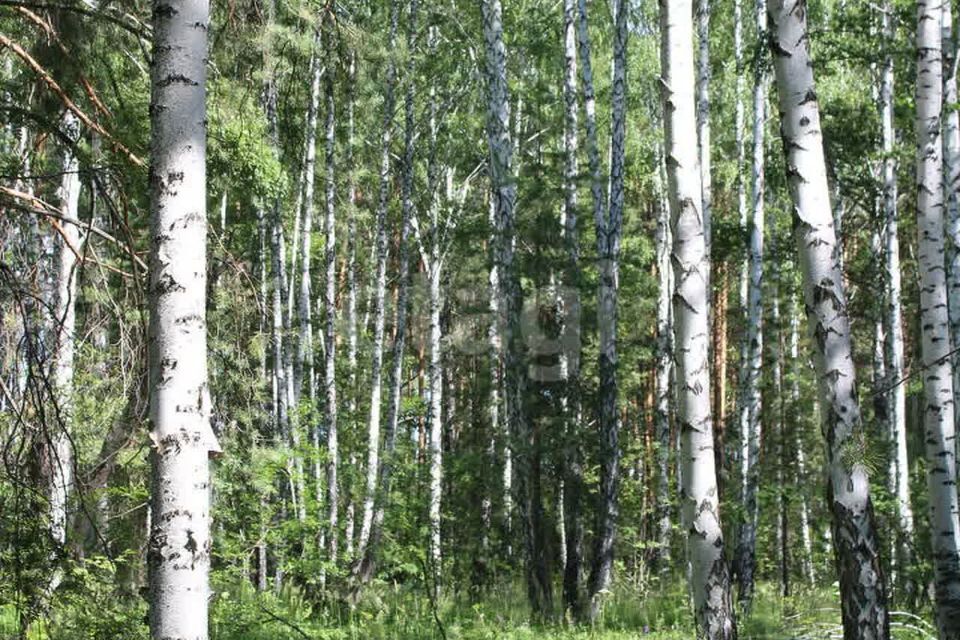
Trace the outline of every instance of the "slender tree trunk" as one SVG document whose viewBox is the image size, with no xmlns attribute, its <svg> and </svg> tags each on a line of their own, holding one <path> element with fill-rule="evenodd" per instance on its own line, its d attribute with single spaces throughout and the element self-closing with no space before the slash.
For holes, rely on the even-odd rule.
<svg viewBox="0 0 960 640">
<path fill-rule="evenodd" d="M 890 488 L 895 497 L 898 526 L 897 534 L 891 541 L 897 550 L 896 561 L 898 575 L 905 576 L 912 561 L 909 555 L 910 544 L 906 542 L 913 539 L 913 515 L 909 497 L 909 462 L 907 456 L 906 410 L 906 386 L 898 383 L 904 376 L 904 350 L 901 303 L 901 277 L 897 201 L 898 191 L 895 152 L 894 103 L 894 67 L 893 50 L 894 29 L 891 1 L 887 0 L 882 15 L 885 52 L 880 88 L 883 164 L 882 168 L 884 220 L 884 248 L 886 296 L 886 319 L 887 377 L 891 386 L 888 396 L 888 425 L 890 430 L 891 454 Z"/>
<path fill-rule="evenodd" d="M 149 293 L 152 463 L 151 520 L 148 560 L 150 575 L 150 634 L 156 640 L 179 638 L 205 640 L 208 636 L 208 617 L 210 550 L 210 503 L 208 455 L 220 450 L 209 422 L 210 406 L 207 384 L 205 305 L 206 291 L 206 142 L 205 95 L 208 17 L 206 0 L 155 1 L 153 13 L 154 56 L 151 71 L 151 165 L 150 169 L 151 241 Z"/>
<path fill-rule="evenodd" d="M 941 125 L 942 102 L 941 3 L 930 0 L 917 0 L 917 46 L 918 50 L 916 100 L 917 165 L 918 265 L 920 273 L 920 296 L 922 361 L 925 407 L 923 415 L 925 450 L 928 466 L 928 484 L 936 609 L 941 640 L 960 639 L 960 529 L 956 475 L 953 373 L 950 356 L 951 347 L 947 287 L 944 271 L 944 206 Z"/>
<path fill-rule="evenodd" d="M 775 65 L 781 119 L 781 131 L 791 194 L 794 205 L 794 232 L 800 258 L 808 320 L 815 351 L 815 362 L 823 413 L 823 431 L 827 441 L 828 501 L 833 517 L 833 537 L 839 578 L 845 639 L 889 637 L 886 594 L 867 476 L 860 451 L 866 437 L 855 392 L 856 387 L 845 292 L 838 260 L 838 247 L 833 225 L 812 67 L 808 50 L 805 4 L 800 0 L 771 0 L 769 13 L 774 27 L 769 41 Z"/>
<path fill-rule="evenodd" d="M 510 130 L 509 103 L 501 5 L 500 0 L 483 0 L 481 4 L 485 43 L 488 102 L 487 125 L 490 160 L 489 171 L 496 215 L 496 252 L 505 319 L 502 332 L 504 343 L 504 393 L 506 416 L 512 436 L 513 455 L 516 462 L 516 494 L 520 496 L 526 553 L 526 572 L 529 600 L 535 616 L 549 619 L 552 609 L 552 592 L 547 551 L 544 547 L 545 537 L 541 498 L 537 490 L 539 483 L 533 480 L 532 431 L 524 404 L 526 385 L 526 370 L 520 326 L 523 293 L 514 265 L 514 240 L 516 185 L 513 167 L 513 147 Z"/>
<path fill-rule="evenodd" d="M 712 267 L 711 258 L 712 236 L 712 182 L 711 159 L 710 92 L 711 73 L 710 64 L 710 19 L 711 13 L 710 0 L 696 0 L 697 33 L 699 52 L 697 63 L 697 114 L 698 154 L 701 176 L 702 205 L 701 214 L 703 218 L 704 240 L 706 245 L 707 265 L 706 280 L 708 303 L 712 303 Z M 710 323 L 714 322 L 710 305 Z"/>
<path fill-rule="evenodd" d="M 682 441 L 681 460 L 683 481 L 681 503 L 690 564 L 691 589 L 700 633 L 710 640 L 736 638 L 736 630 L 730 596 L 730 579 L 724 552 L 718 501 L 709 393 L 710 373 L 707 356 L 709 335 L 707 314 L 706 269 L 707 256 L 702 217 L 700 209 L 702 191 L 694 136 L 695 118 L 692 10 L 691 0 L 661 0 L 661 59 L 667 166 L 673 247 L 672 256 L 676 285 L 673 296 L 678 415 Z"/>
<path fill-rule="evenodd" d="M 671 494 L 669 472 L 671 444 L 670 398 L 670 382 L 673 360 L 671 336 L 673 332 L 671 306 L 673 291 L 673 275 L 671 263 L 671 234 L 669 205 L 661 200 L 658 207 L 659 215 L 657 226 L 656 247 L 659 285 L 658 289 L 657 318 L 655 417 L 657 472 L 657 545 L 657 570 L 664 575 L 670 570 L 670 548 L 672 527 L 671 516 L 673 502 Z M 657 177 L 658 185 L 662 188 L 658 170 Z"/>
<path fill-rule="evenodd" d="M 325 312 L 324 343 L 324 422 L 326 427 L 327 465 L 326 471 L 327 491 L 326 499 L 327 516 L 325 540 L 327 560 L 333 565 L 337 563 L 338 553 L 339 478 L 338 469 L 340 461 L 339 448 L 337 389 L 336 382 L 336 213 L 335 199 L 336 195 L 336 117 L 333 69 L 329 68 L 324 79 L 324 97 L 326 113 L 325 128 L 325 243 L 324 261 L 325 269 L 324 308 Z M 326 52 L 328 63 L 332 63 L 335 58 L 333 42 L 326 42 Z"/>
<path fill-rule="evenodd" d="M 370 402 L 367 436 L 367 484 L 368 492 L 366 500 L 374 500 L 379 464 L 380 433 L 382 410 L 382 376 L 386 307 L 386 273 L 389 251 L 387 217 L 391 187 L 391 170 L 390 149 L 393 135 L 396 75 L 395 61 L 391 53 L 387 66 L 384 108 L 382 120 L 381 149 L 379 172 L 379 193 L 376 214 L 376 265 L 373 301 L 374 307 L 374 323 L 371 361 Z M 393 51 L 398 24 L 398 0 L 392 0 L 390 6 L 390 24 L 387 51 Z M 365 499 L 363 519 L 361 526 L 361 547 L 365 546 L 364 533 L 369 536 L 373 515 L 373 502 L 368 504 Z"/>
<path fill-rule="evenodd" d="M 775 461 L 776 499 L 777 503 L 776 526 L 776 537 L 781 597 L 786 597 L 790 595 L 789 544 L 788 514 L 789 510 L 789 494 L 785 483 L 784 470 L 788 465 L 785 446 L 784 407 L 786 403 L 784 396 L 783 379 L 783 346 L 780 309 L 780 301 L 781 281 L 779 271 L 773 270 L 773 277 L 771 303 L 771 321 L 773 332 L 773 343 L 771 351 L 774 407 L 770 410 L 771 424 L 776 450 Z M 773 225 L 771 225 L 772 256 L 774 264 L 778 264 L 779 248 L 775 239 Z"/>
<path fill-rule="evenodd" d="M 392 350 L 392 361 L 388 383 L 389 389 L 384 445 L 383 461 L 379 465 L 379 473 L 373 493 L 374 505 L 368 538 L 364 544 L 362 531 L 358 552 L 361 562 L 358 573 L 362 583 L 369 582 L 375 570 L 377 547 L 381 538 L 386 504 L 389 499 L 396 444 L 396 434 L 402 397 L 402 381 L 403 359 L 406 331 L 410 264 L 409 249 L 409 237 L 412 217 L 414 212 L 413 193 L 415 142 L 414 86 L 412 80 L 408 83 L 404 101 L 405 124 L 404 159 L 402 171 L 402 185 L 401 202 L 402 212 L 399 263 L 399 279 L 395 319 L 395 332 Z M 417 36 L 418 0 L 411 0 L 409 8 L 408 51 L 415 52 Z M 407 76 L 412 79 L 416 70 L 415 58 L 408 59 Z M 370 491 L 368 475 L 368 492 Z"/>
<path fill-rule="evenodd" d="M 802 560 L 803 572 L 809 584 L 815 584 L 816 577 L 814 569 L 812 536 L 806 487 L 806 461 L 805 446 L 801 438 L 800 426 L 802 422 L 800 418 L 801 414 L 800 384 L 801 370 L 799 347 L 800 333 L 799 327 L 800 317 L 799 305 L 794 293 L 791 289 L 790 300 L 790 360 L 792 364 L 790 394 L 790 414 L 792 418 L 794 432 L 792 440 L 796 462 L 794 482 L 798 490 L 800 505 L 800 532 L 803 548 L 803 556 Z"/>
<path fill-rule="evenodd" d="M 51 536 L 56 544 L 62 548 L 67 538 L 68 504 L 74 483 L 74 459 L 72 441 L 73 388 L 76 318 L 76 302 L 79 258 L 82 254 L 85 233 L 76 224 L 62 223 L 60 227 L 60 236 L 56 245 L 56 287 L 54 299 L 54 352 L 53 385 L 56 401 L 57 421 L 52 441 L 52 456 L 50 462 L 50 520 Z M 60 209 L 64 216 L 77 220 L 80 191 L 79 163 L 73 148 L 66 146 L 63 153 L 61 182 L 58 194 Z M 63 134 L 73 143 L 79 139 L 79 121 L 68 110 L 61 121 Z M 57 570 L 48 588 L 51 592 L 58 587 L 63 574 Z"/>
<path fill-rule="evenodd" d="M 955 349 L 960 343 L 960 113 L 955 106 L 958 102 L 957 81 L 957 47 L 953 32 L 952 3 L 944 1 L 942 5 L 941 30 L 942 38 L 943 90 L 943 132 L 944 198 L 947 214 L 946 224 L 947 240 L 947 281 L 951 339 Z M 960 397 L 960 359 L 955 354 L 952 360 L 955 403 Z M 955 423 L 960 415 L 955 409 Z"/>
<path fill-rule="evenodd" d="M 561 495 L 559 506 L 561 510 L 561 558 L 563 566 L 563 589 L 564 607 L 574 621 L 582 617 L 580 586 L 584 529 L 580 510 L 583 490 L 583 473 L 580 446 L 581 399 L 579 369 L 580 348 L 578 339 L 574 354 L 568 355 L 566 342 L 561 346 L 560 363 L 564 389 L 561 404 L 564 443 L 563 456 L 564 471 L 561 475 Z M 564 292 L 557 300 L 561 313 L 561 333 L 564 337 L 574 324 L 578 327 L 580 310 L 579 301 L 580 284 L 578 218 L 578 154 L 579 150 L 578 129 L 577 60 L 576 42 L 577 14 L 576 0 L 563 0 L 563 36 L 564 58 L 563 93 L 564 105 L 564 198 L 561 216 L 561 234 L 566 254 L 566 262 L 562 280 Z"/>
<path fill-rule="evenodd" d="M 752 218 L 749 229 L 749 254 L 747 316 L 747 356 L 743 410 L 747 413 L 746 432 L 741 433 L 741 499 L 744 509 L 744 516 L 740 525 L 735 566 L 739 603 L 744 612 L 750 612 L 755 582 L 754 575 L 756 564 L 756 540 L 759 511 L 757 495 L 759 479 L 759 462 L 762 424 L 761 377 L 763 362 L 763 275 L 765 216 L 765 166 L 764 153 L 767 75 L 765 58 L 761 54 L 755 61 L 753 96 L 753 119 Z M 758 43 L 763 43 L 766 37 L 767 21 L 765 0 L 755 0 L 755 15 Z"/>
<path fill-rule="evenodd" d="M 595 217 L 599 280 L 598 301 L 599 351 L 599 379 L 600 497 L 593 560 L 589 581 L 589 618 L 592 622 L 599 615 L 603 592 L 609 590 L 613 577 L 614 545 L 618 513 L 620 447 L 619 440 L 617 325 L 618 319 L 619 259 L 624 200 L 624 158 L 625 148 L 627 37 L 627 4 L 625 0 L 617 0 L 614 4 L 614 41 L 609 203 L 607 211 Z"/>
<path fill-rule="evenodd" d="M 311 251 L 313 235 L 314 192 L 316 160 L 316 140 L 321 91 L 322 62 L 315 57 L 311 85 L 310 102 L 308 107 L 304 175 L 302 226 L 302 234 L 300 248 L 300 275 L 298 308 L 300 329 L 298 358 L 302 375 L 305 377 L 311 404 L 316 401 L 316 387 L 314 371 L 314 357 L 311 278 Z M 315 441 L 318 429 L 311 429 L 312 437 Z M 297 379 L 297 386 L 301 385 L 301 379 Z"/>
</svg>

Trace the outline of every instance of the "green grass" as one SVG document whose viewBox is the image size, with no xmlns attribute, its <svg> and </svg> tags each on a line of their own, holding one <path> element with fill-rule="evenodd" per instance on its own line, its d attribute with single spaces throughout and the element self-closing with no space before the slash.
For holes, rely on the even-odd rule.
<svg viewBox="0 0 960 640">
<path fill-rule="evenodd" d="M 677 579 L 645 591 L 622 587 L 606 595 L 601 617 L 596 627 L 574 627 L 566 624 L 530 625 L 524 592 L 519 585 L 492 590 L 478 602 L 450 596 L 441 600 L 437 614 L 444 630 L 441 634 L 429 600 L 422 592 L 404 586 L 374 585 L 352 607 L 344 603 L 316 605 L 297 588 L 285 588 L 281 594 L 257 594 L 246 582 L 219 586 L 211 613 L 211 640 L 426 640 L 446 638 L 450 640 L 622 640 L 638 638 L 645 640 L 690 640 L 695 637 L 691 612 L 683 580 Z M 740 640 L 825 640 L 840 636 L 839 596 L 835 588 L 803 589 L 788 598 L 780 598 L 772 584 L 759 584 L 752 614 L 738 623 Z M 55 604 L 50 619 L 33 626 L 29 640 L 115 640 L 118 629 L 123 629 L 122 639 L 147 639 L 143 602 L 80 603 L 73 598 Z M 894 640 L 935 640 L 935 632 L 927 617 L 895 612 L 891 615 Z M 18 627 L 16 611 L 11 605 L 0 605 L 0 640 L 15 639 Z"/>
</svg>

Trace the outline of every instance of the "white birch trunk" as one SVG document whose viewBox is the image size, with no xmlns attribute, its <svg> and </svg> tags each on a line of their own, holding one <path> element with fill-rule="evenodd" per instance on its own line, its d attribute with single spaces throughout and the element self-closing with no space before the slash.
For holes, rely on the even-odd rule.
<svg viewBox="0 0 960 640">
<path fill-rule="evenodd" d="M 678 418 L 682 441 L 681 460 L 683 481 L 681 504 L 687 539 L 691 587 L 699 632 L 708 639 L 733 639 L 736 634 L 730 595 L 730 579 L 724 552 L 718 500 L 710 396 L 710 370 L 707 357 L 709 336 L 707 313 L 706 269 L 707 255 L 701 211 L 702 188 L 696 152 L 692 7 L 691 0 L 670 0 L 661 4 L 661 58 L 669 200 L 673 241 L 672 257 L 676 286 L 673 296 Z"/>
<path fill-rule="evenodd" d="M 834 231 L 813 74 L 808 48 L 805 4 L 800 0 L 770 0 L 769 15 L 774 25 L 770 43 L 776 71 L 783 144 L 794 212 L 794 232 L 800 258 L 808 319 L 815 352 L 815 362 L 823 413 L 823 431 L 827 441 L 828 503 L 833 515 L 833 536 L 840 586 L 844 636 L 847 640 L 889 637 L 885 586 L 882 577 L 867 471 L 862 462 L 865 435 L 857 398 L 845 291 L 838 261 L 838 246 Z"/>
<path fill-rule="evenodd" d="M 944 199 L 946 207 L 948 302 L 950 322 L 950 334 L 953 347 L 960 345 L 960 113 L 957 108 L 958 99 L 957 84 L 957 46 L 953 32 L 952 3 L 944 1 L 942 5 L 941 30 L 942 38 L 943 82 L 943 124 Z M 956 355 L 952 358 L 955 405 L 960 396 L 960 359 Z M 955 423 L 960 417 L 960 412 L 955 411 Z"/>
<path fill-rule="evenodd" d="M 891 536 L 898 552 L 896 557 L 898 573 L 902 574 L 906 569 L 908 544 L 896 544 L 895 538 L 902 536 L 904 542 L 913 538 L 913 514 L 909 496 L 909 463 L 907 455 L 906 408 L 906 386 L 899 383 L 904 374 L 904 348 L 901 303 L 901 276 L 897 200 L 898 192 L 895 151 L 894 104 L 894 60 L 892 51 L 894 31 L 891 1 L 886 0 L 882 14 L 885 55 L 882 71 L 880 93 L 883 161 L 882 167 L 884 222 L 884 249 L 886 296 L 886 356 L 887 377 L 891 386 L 888 401 L 888 424 L 890 431 L 891 454 L 890 475 L 891 493 L 895 496 L 898 525 L 898 536 Z"/>
<path fill-rule="evenodd" d="M 531 460 L 532 430 L 523 404 L 526 386 L 526 370 L 519 324 L 523 296 L 519 279 L 514 267 L 514 223 L 517 192 L 513 163 L 514 153 L 510 130 L 510 115 L 501 6 L 500 0 L 483 0 L 481 4 L 486 58 L 487 110 L 487 128 L 490 156 L 489 171 L 496 215 L 496 255 L 499 266 L 505 321 L 503 326 L 504 354 L 504 396 L 507 422 L 510 426 L 517 468 L 516 479 L 516 493 L 520 497 L 526 552 L 526 572 L 530 604 L 535 616 L 550 617 L 552 608 L 552 590 L 547 563 L 542 506 L 537 489 L 538 483 L 531 478 Z"/>
<path fill-rule="evenodd" d="M 711 158 L 710 91 L 711 72 L 710 65 L 710 19 L 711 13 L 710 0 L 697 0 L 696 7 L 697 31 L 699 54 L 697 62 L 697 114 L 698 154 L 701 176 L 702 205 L 701 210 L 703 221 L 707 260 L 706 286 L 708 302 L 708 311 L 712 320 L 711 256 L 712 236 L 712 181 Z"/>
<path fill-rule="evenodd" d="M 76 304 L 79 257 L 83 250 L 84 233 L 77 225 L 64 223 L 59 226 L 61 234 L 56 245 L 56 288 L 54 300 L 54 354 L 53 387 L 56 399 L 57 421 L 52 447 L 50 496 L 51 536 L 60 547 L 66 542 L 68 501 L 74 485 L 73 473 L 74 461 L 71 435 L 72 429 L 73 389 L 76 317 Z M 63 153 L 61 185 L 57 194 L 61 212 L 67 217 L 77 221 L 80 191 L 79 162 L 72 148 L 67 146 Z M 79 139 L 79 122 L 71 112 L 67 111 L 61 121 L 63 132 L 72 142 Z M 58 571 L 51 585 L 51 591 L 57 587 L 61 577 Z"/>
<path fill-rule="evenodd" d="M 671 256 L 670 210 L 665 198 L 661 198 L 659 203 L 659 217 L 657 225 L 656 246 L 658 277 L 656 368 L 655 417 L 657 476 L 657 516 L 658 570 L 665 574 L 670 568 L 670 548 L 672 527 L 671 514 L 673 506 L 669 482 L 671 441 L 670 406 L 670 382 L 673 365 L 671 303 L 673 291 Z M 658 157 L 657 191 L 663 193 L 664 188 L 659 171 L 663 161 Z"/>
<path fill-rule="evenodd" d="M 624 202 L 624 169 L 626 113 L 627 21 L 627 1 L 617 0 L 614 4 L 614 37 L 609 189 L 609 200 L 607 210 L 595 207 L 595 224 L 599 279 L 597 316 L 599 339 L 599 374 L 600 498 L 593 558 L 588 586 L 590 598 L 588 616 L 592 622 L 600 614 L 601 592 L 609 590 L 613 576 L 614 549 L 618 512 L 620 446 L 619 441 L 620 419 L 618 404 L 618 362 L 617 339 L 619 275 L 619 258 Z"/>
<path fill-rule="evenodd" d="M 813 546 L 806 486 L 806 454 L 799 427 L 800 403 L 800 364 L 799 345 L 800 335 L 799 324 L 800 309 L 795 295 L 791 290 L 790 303 L 790 359 L 794 369 L 791 373 L 790 406 L 795 426 L 792 440 L 795 452 L 796 462 L 794 481 L 799 490 L 800 508 L 800 533 L 804 552 L 802 560 L 803 573 L 809 584 L 815 584 L 816 577 L 813 560 Z"/>
<path fill-rule="evenodd" d="M 917 76 L 916 97 L 918 249 L 917 255 L 920 280 L 921 346 L 925 409 L 923 413 L 925 452 L 928 465 L 927 485 L 930 505 L 930 524 L 935 582 L 934 596 L 941 639 L 960 639 L 960 526 L 956 485 L 956 463 L 953 380 L 947 286 L 944 270 L 944 203 L 941 128 L 942 99 L 941 18 L 942 3 L 934 0 L 917 0 Z"/>
<path fill-rule="evenodd" d="M 324 341 L 324 374 L 323 378 L 327 457 L 326 480 L 326 495 L 327 519 L 323 541 L 328 562 L 335 566 L 338 558 L 339 481 L 338 470 L 340 461 L 339 450 L 338 415 L 336 376 L 336 238 L 336 160 L 335 156 L 336 136 L 336 117 L 334 83 L 332 70 L 328 70 L 325 80 L 324 97 L 326 111 L 325 130 L 325 244 L 324 253 L 325 281 L 323 301 L 325 314 Z M 334 46 L 328 41 L 325 46 L 329 61 L 333 59 Z"/>
<path fill-rule="evenodd" d="M 153 9 L 154 56 L 151 71 L 151 242 L 149 299 L 150 323 L 151 434 L 153 471 L 151 493 L 151 520 L 148 560 L 150 575 L 150 634 L 156 640 L 179 638 L 205 640 L 208 636 L 208 617 L 210 549 L 210 500 L 208 455 L 220 450 L 210 424 L 210 403 L 207 382 L 205 305 L 206 291 L 206 142 L 205 95 L 208 17 L 206 0 L 156 0 Z"/>
<path fill-rule="evenodd" d="M 754 574 L 756 563 L 756 539 L 759 510 L 757 495 L 759 479 L 759 464 L 762 408 L 760 383 L 763 364 L 763 276 L 765 213 L 765 163 L 764 152 L 766 109 L 766 59 L 761 55 L 755 62 L 753 104 L 752 217 L 749 228 L 748 284 L 747 309 L 747 360 L 743 410 L 746 414 L 746 431 L 741 433 L 741 499 L 744 509 L 744 516 L 740 526 L 735 570 L 737 578 L 739 604 L 745 612 L 749 612 L 754 590 Z M 755 5 L 758 51 L 762 53 L 767 29 L 766 0 L 756 0 Z"/>
<path fill-rule="evenodd" d="M 583 615 L 580 594 L 580 579 L 584 530 L 581 513 L 581 497 L 583 489 L 583 469 L 579 444 L 580 424 L 580 407 L 579 346 L 575 362 L 570 362 L 566 352 L 560 354 L 561 375 L 563 379 L 562 415 L 564 440 L 563 457 L 564 471 L 560 479 L 558 510 L 560 518 L 561 558 L 563 569 L 563 589 L 564 607 L 575 621 Z M 558 297 L 562 326 L 561 332 L 565 335 L 569 322 L 580 315 L 579 294 L 580 287 L 578 217 L 578 120 L 576 32 L 577 26 L 577 0 L 563 0 L 563 30 L 564 70 L 562 91 L 564 102 L 564 200 L 561 215 L 561 234 L 567 256 L 562 282 L 563 287 L 576 293 L 572 305 L 565 304 L 570 295 Z"/>
</svg>

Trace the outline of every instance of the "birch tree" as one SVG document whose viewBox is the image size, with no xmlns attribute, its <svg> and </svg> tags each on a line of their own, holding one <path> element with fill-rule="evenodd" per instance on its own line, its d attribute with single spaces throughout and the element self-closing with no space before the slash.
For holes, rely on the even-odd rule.
<svg viewBox="0 0 960 640">
<path fill-rule="evenodd" d="M 839 576 L 844 637 L 848 640 L 889 637 L 886 594 L 881 567 L 867 471 L 861 461 L 865 435 L 857 399 L 845 290 L 838 261 L 839 253 L 833 222 L 813 74 L 808 48 L 805 3 L 800 0 L 771 0 L 768 7 L 773 30 L 769 41 L 774 62 L 784 151 L 793 209 L 794 233 L 800 259 L 808 321 L 813 344 L 827 454 L 827 499 L 833 516 L 832 537 Z"/>
<path fill-rule="evenodd" d="M 532 430 L 523 404 L 527 385 L 520 322 L 522 307 L 522 291 L 514 263 L 514 233 L 517 192 L 513 164 L 513 146 L 510 129 L 510 115 L 501 4 L 499 0 L 481 0 L 486 61 L 487 111 L 487 134 L 490 153 L 489 172 L 495 211 L 495 259 L 498 264 L 501 296 L 504 303 L 504 319 L 502 335 L 504 346 L 503 378 L 506 419 L 509 425 L 516 469 L 515 493 L 519 497 L 524 528 L 526 579 L 531 607 L 535 615 L 550 618 L 552 607 L 552 589 L 544 540 L 544 526 L 541 499 L 536 489 L 540 485 L 531 478 L 530 450 Z"/>
<path fill-rule="evenodd" d="M 933 552 L 935 599 L 940 637 L 944 639 L 960 639 L 960 526 L 956 485 L 956 458 L 953 380 L 947 286 L 944 270 L 944 238 L 943 145 L 941 139 L 942 79 L 941 3 L 928 0 L 917 0 L 917 81 L 916 92 L 918 265 L 920 274 L 921 351 L 922 357 L 925 409 L 923 415 L 925 451 L 928 466 L 927 486 L 929 495 L 931 538 Z"/>
<path fill-rule="evenodd" d="M 149 631 L 155 640 L 174 638 L 207 639 L 210 554 L 210 498 L 208 456 L 220 450 L 210 424 L 210 398 L 207 383 L 205 304 L 206 294 L 206 120 L 205 98 L 208 14 L 206 0 L 156 0 L 153 9 L 153 61 L 151 69 L 150 264 L 149 285 L 152 473 L 150 538 L 148 548 L 150 599 Z"/>
<path fill-rule="evenodd" d="M 580 580 L 584 531 L 580 509 L 583 489 L 583 473 L 581 456 L 577 440 L 581 410 L 580 404 L 579 353 L 576 357 L 577 362 L 570 363 L 565 352 L 560 354 L 561 375 L 564 385 L 562 402 L 564 441 L 563 455 L 565 471 L 561 479 L 562 485 L 560 506 L 563 514 L 562 526 L 563 595 L 565 608 L 575 620 L 582 616 Z M 563 0 L 563 50 L 564 68 L 562 90 L 564 109 L 563 147 L 564 155 L 564 194 L 560 223 L 565 255 L 565 267 L 561 282 L 564 288 L 578 292 L 580 287 L 577 183 L 579 170 L 578 155 L 579 148 L 578 127 L 577 54 L 576 46 L 577 12 L 576 0 Z M 579 300 L 567 307 L 563 295 L 558 302 L 561 312 L 564 332 L 567 324 L 574 315 L 579 315 Z"/>
<path fill-rule="evenodd" d="M 739 603 L 745 612 L 749 612 L 753 594 L 756 557 L 756 539 L 759 510 L 757 496 L 758 489 L 762 407 L 760 383 L 763 364 L 763 277 L 765 214 L 765 161 L 764 154 L 767 76 L 764 56 L 758 55 L 755 61 L 753 95 L 752 217 L 749 228 L 748 287 L 747 306 L 747 357 L 743 398 L 743 409 L 746 413 L 746 431 L 741 434 L 741 498 L 745 512 L 740 525 L 735 567 L 737 578 Z M 758 52 L 762 52 L 762 44 L 766 37 L 767 21 L 765 0 L 755 0 Z"/>
<path fill-rule="evenodd" d="M 63 546 L 67 540 L 68 502 L 74 486 L 73 472 L 75 463 L 72 440 L 73 387 L 76 331 L 76 305 L 79 264 L 85 234 L 77 224 L 66 223 L 59 226 L 60 238 L 56 245 L 56 285 L 54 301 L 54 353 L 53 388 L 56 395 L 56 406 L 59 424 L 54 436 L 50 464 L 50 502 L 51 536 L 58 545 Z M 64 216 L 77 222 L 80 192 L 79 161 L 73 148 L 65 146 L 61 165 L 62 175 L 58 195 L 60 210 Z M 77 144 L 79 136 L 79 121 L 69 110 L 61 120 L 63 133 L 70 144 Z M 57 571 L 50 586 L 50 591 L 55 590 L 63 576 Z"/>
<path fill-rule="evenodd" d="M 626 0 L 617 0 L 614 4 L 614 37 L 609 189 L 609 200 L 605 208 L 594 203 L 595 224 L 599 279 L 597 320 L 599 329 L 599 375 L 600 497 L 593 561 L 588 585 L 590 600 L 589 619 L 594 621 L 600 612 L 600 593 L 608 590 L 612 582 L 613 561 L 618 509 L 620 449 L 619 436 L 617 329 L 619 278 L 619 260 L 624 202 L 624 167 L 626 118 L 627 4 Z"/>
<path fill-rule="evenodd" d="M 692 0 L 660 0 L 662 86 L 665 121 L 666 158 L 672 239 L 672 259 L 676 289 L 673 294 L 677 409 L 682 442 L 681 453 L 682 478 L 681 505 L 689 556 L 691 588 L 698 627 L 705 638 L 731 639 L 737 637 L 730 595 L 730 580 L 724 553 L 717 492 L 710 400 L 710 369 L 707 362 L 708 344 L 706 252 L 701 204 L 702 191 L 694 135 L 695 121 Z"/>
<path fill-rule="evenodd" d="M 883 33 L 886 51 L 881 74 L 880 101 L 883 161 L 882 168 L 884 223 L 884 251 L 886 295 L 886 358 L 887 378 L 890 382 L 888 405 L 890 440 L 892 446 L 890 484 L 896 503 L 899 536 L 905 541 L 913 538 L 913 515 L 909 497 L 909 463 L 907 455 L 906 408 L 906 386 L 899 383 L 904 374 L 904 348 L 901 303 L 901 275 L 897 203 L 898 191 L 895 152 L 894 104 L 894 62 L 892 48 L 894 31 L 891 2 L 886 2 L 882 13 Z M 898 573 L 905 571 L 909 563 L 907 556 L 908 545 L 894 543 L 897 550 Z"/>
</svg>

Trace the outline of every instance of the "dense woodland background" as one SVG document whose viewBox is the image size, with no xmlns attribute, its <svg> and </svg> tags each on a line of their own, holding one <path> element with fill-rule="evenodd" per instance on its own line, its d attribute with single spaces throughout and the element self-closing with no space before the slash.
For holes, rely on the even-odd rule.
<svg viewBox="0 0 960 640">
<path fill-rule="evenodd" d="M 931 415 L 952 416 L 953 390 L 937 405 L 923 386 L 951 380 L 952 350 L 960 347 L 960 128 L 957 121 L 955 7 L 939 0 L 680 1 L 484 0 L 478 2 L 234 0 L 210 6 L 206 99 L 206 326 L 212 437 L 210 551 L 210 631 L 212 638 L 650 638 L 736 637 L 762 638 L 959 638 L 960 594 L 955 451 L 930 451 Z M 151 125 L 165 116 L 150 62 L 168 16 L 202 1 L 0 2 L 0 637 L 62 640 L 150 638 L 148 560 L 159 531 L 151 501 L 151 393 L 158 385 L 148 368 L 151 242 L 164 233 L 151 219 Z M 813 357 L 841 333 L 807 321 L 797 247 L 806 222 L 790 195 L 807 180 L 783 154 L 805 145 L 782 133 L 775 60 L 800 59 L 783 52 L 786 6 L 807 21 L 811 56 L 817 89 L 800 104 L 818 106 L 838 259 L 843 271 L 836 310 L 849 320 L 856 376 L 851 416 L 835 416 L 836 371 L 817 379 Z M 824 489 L 839 468 L 859 482 L 870 530 L 847 551 L 837 550 L 835 493 Z M 674 287 L 687 266 L 683 210 L 690 205 L 708 252 L 700 302 Z M 723 527 L 706 532 L 680 514 L 691 484 L 703 481 Z M 929 294 L 937 272 L 950 324 L 935 336 Z M 713 420 L 695 424 L 677 405 L 686 392 L 701 397 Z M 717 563 L 705 578 L 689 540 L 708 537 Z M 942 202 L 933 206 L 929 158 L 943 154 Z M 676 325 L 710 310 L 705 334 L 675 333 Z M 946 494 L 931 491 L 927 479 L 950 461 Z M 822 281 L 806 291 L 808 312 L 827 295 Z M 703 357 L 703 371 L 673 365 L 691 353 Z M 951 417 L 937 435 L 956 447 Z M 867 572 L 849 577 L 846 552 Z M 205 87 L 173 72 L 169 84 Z M 691 431 L 708 439 L 681 450 Z M 835 418 L 852 430 L 840 442 Z M 941 103 L 923 91 L 943 88 Z"/>
</svg>

